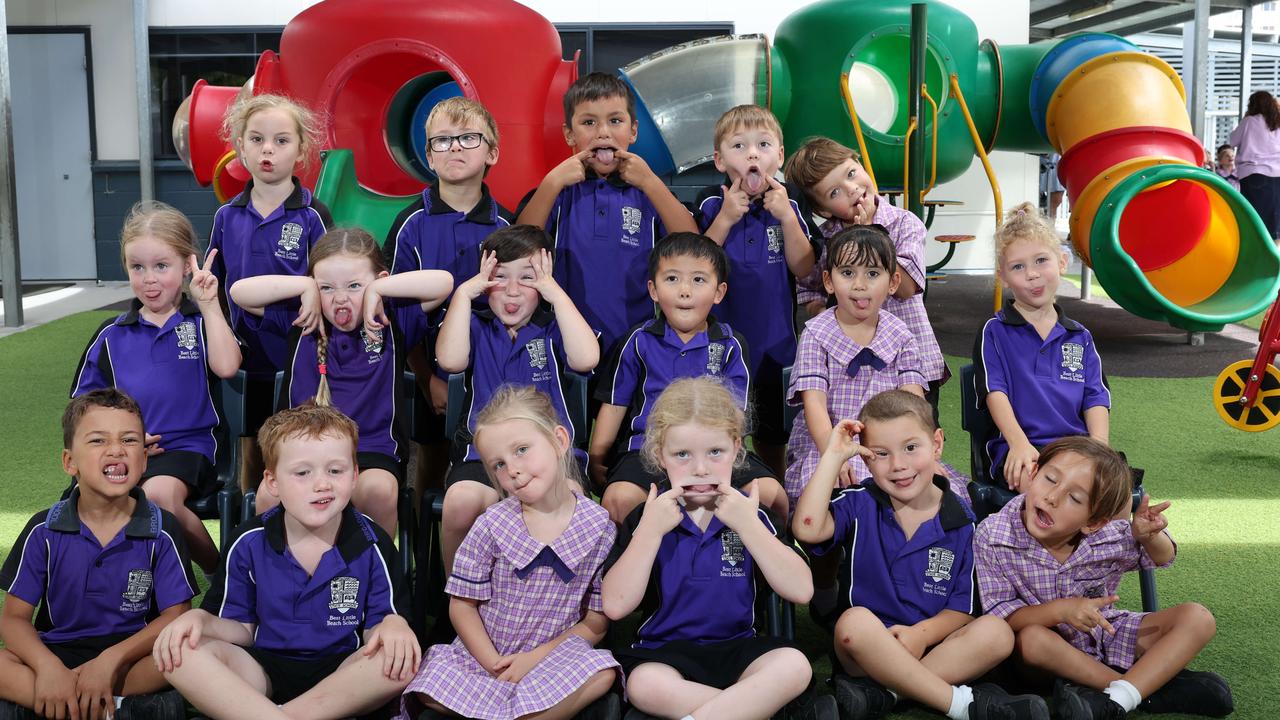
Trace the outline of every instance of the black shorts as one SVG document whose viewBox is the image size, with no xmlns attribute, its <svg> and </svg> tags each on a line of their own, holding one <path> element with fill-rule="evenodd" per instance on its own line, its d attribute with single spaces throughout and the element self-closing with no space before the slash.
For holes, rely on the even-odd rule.
<svg viewBox="0 0 1280 720">
<path fill-rule="evenodd" d="M 758 372 L 752 372 L 753 390 L 753 411 L 754 429 L 752 434 L 755 442 L 770 445 L 783 445 L 787 444 L 791 428 L 785 422 L 785 397 L 786 389 L 782 383 L 782 369 L 766 358 Z"/>
<path fill-rule="evenodd" d="M 613 651 L 613 655 L 623 669 L 624 677 L 644 663 L 657 663 L 672 667 L 686 680 L 722 690 L 738 682 L 744 672 L 753 662 L 773 650 L 796 647 L 792 641 L 768 636 L 755 636 L 747 638 L 704 644 L 688 641 L 674 641 L 657 648 L 629 648 Z"/>
<path fill-rule="evenodd" d="M 271 686 L 270 701 L 280 704 L 284 704 L 305 693 L 337 670 L 350 654 L 327 655 L 301 659 L 286 656 L 255 647 L 247 647 L 246 651 L 262 668 L 269 680 Z"/>
<path fill-rule="evenodd" d="M 619 457 L 607 474 L 606 486 L 615 482 L 627 482 L 642 488 L 646 493 L 651 484 L 662 486 L 667 482 L 666 474 L 652 472 L 644 465 L 640 451 L 628 451 Z M 753 453 L 747 451 L 744 466 L 734 470 L 730 483 L 739 489 L 758 477 L 769 477 L 777 479 L 773 470 Z"/>
<path fill-rule="evenodd" d="M 132 636 L 132 633 L 118 633 L 100 636 L 80 638 L 60 643 L 47 643 L 46 647 L 58 658 L 67 669 L 73 669 L 98 657 L 102 652 Z"/>
<path fill-rule="evenodd" d="M 375 452 L 357 452 L 357 467 L 362 471 L 370 469 L 380 469 L 391 473 L 396 479 L 398 486 L 403 487 L 406 481 L 406 464 L 389 455 Z"/>
<path fill-rule="evenodd" d="M 459 482 L 468 481 L 479 483 L 491 489 L 495 489 L 481 462 L 477 461 L 454 461 L 451 465 L 445 480 L 446 489 Z"/>
<path fill-rule="evenodd" d="M 159 476 L 172 476 L 177 478 L 190 488 L 190 499 L 203 498 L 213 491 L 217 481 L 217 475 L 213 463 L 201 453 L 190 451 L 167 451 L 149 457 L 141 480 L 142 484 L 149 478 Z"/>
</svg>

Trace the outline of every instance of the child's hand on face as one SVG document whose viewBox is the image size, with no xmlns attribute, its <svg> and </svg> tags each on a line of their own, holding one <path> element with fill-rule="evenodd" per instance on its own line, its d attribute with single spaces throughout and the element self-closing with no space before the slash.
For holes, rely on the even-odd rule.
<svg viewBox="0 0 1280 720">
<path fill-rule="evenodd" d="M 1116 631 L 1112 625 L 1102 616 L 1101 609 L 1118 601 L 1120 597 L 1112 595 L 1099 598 L 1065 598 L 1054 602 L 1062 603 L 1062 611 L 1060 615 L 1060 622 L 1068 624 L 1077 630 L 1087 633 L 1100 626 L 1109 634 L 1114 635 Z"/>
<path fill-rule="evenodd" d="M 776 219 L 780 221 L 786 221 L 788 217 L 795 217 L 786 188 L 773 177 L 766 177 L 769 187 L 763 195 L 763 207 Z"/>
<path fill-rule="evenodd" d="M 1020 493 L 1023 487 L 1031 478 L 1035 471 L 1039 455 L 1039 451 L 1029 443 L 1021 445 L 1011 445 L 1005 459 L 1004 470 L 1005 479 L 1010 489 Z"/>
<path fill-rule="evenodd" d="M 1131 523 L 1131 528 L 1134 539 L 1140 543 L 1146 543 L 1163 531 L 1168 525 L 1168 519 L 1162 514 L 1171 504 L 1169 500 L 1150 507 L 1149 500 L 1149 495 L 1144 494 L 1133 516 Z"/>
<path fill-rule="evenodd" d="M 389 679 L 396 681 L 406 682 L 414 677 L 421 661 L 421 649 L 416 637 L 404 619 L 397 615 L 388 615 L 370 632 L 366 647 L 361 651 L 365 657 L 373 657 L 379 649 L 383 649 L 383 675 Z"/>
<path fill-rule="evenodd" d="M 744 496 L 740 491 L 732 486 L 729 478 L 724 478 L 719 483 L 717 489 L 719 493 L 714 513 L 724 525 L 739 533 L 751 523 L 757 522 L 757 512 L 759 508 L 759 497 L 758 482 L 754 480 L 749 483 L 749 494 Z"/>
<path fill-rule="evenodd" d="M 304 335 L 311 333 L 319 328 L 322 334 L 323 316 L 321 310 L 318 285 L 313 281 L 307 287 L 300 297 L 300 307 L 298 316 L 292 324 L 301 328 Z"/>
<path fill-rule="evenodd" d="M 856 439 L 864 429 L 864 425 L 859 421 L 845 418 L 837 423 L 829 436 L 826 453 L 838 456 L 843 460 L 848 460 L 858 454 L 868 460 L 875 458 L 872 451 L 858 443 Z"/>
<path fill-rule="evenodd" d="M 871 224 L 874 218 L 876 211 L 876 195 L 867 191 L 859 201 L 854 211 L 854 217 L 851 219 L 853 223 L 863 225 Z"/>
<path fill-rule="evenodd" d="M 216 248 L 209 251 L 203 266 L 199 265 L 194 255 L 189 256 L 189 270 L 192 276 L 189 285 L 193 298 L 198 305 L 203 306 L 218 302 L 218 279 L 211 271 L 212 263 L 218 252 Z"/>
<path fill-rule="evenodd" d="M 553 180 L 554 184 L 562 189 L 576 184 L 585 181 L 587 167 L 586 162 L 594 153 L 590 150 L 583 150 L 571 156 L 552 169 L 548 176 Z"/>
<path fill-rule="evenodd" d="M 749 211 L 750 199 L 746 192 L 742 187 L 742 180 L 741 177 L 734 179 L 729 187 L 722 186 L 723 200 L 720 212 L 728 220 L 735 224 Z"/>
<path fill-rule="evenodd" d="M 475 300 L 500 284 L 497 280 L 492 279 L 494 271 L 497 265 L 496 253 L 489 251 L 483 253 L 479 272 L 456 288 L 455 293 L 463 296 L 469 301 Z"/>
<path fill-rule="evenodd" d="M 553 275 L 553 260 L 550 252 L 542 248 L 532 262 L 534 277 L 532 282 L 521 281 L 522 285 L 535 289 L 543 299 L 552 303 L 562 292 Z"/>
<path fill-rule="evenodd" d="M 641 156 L 624 150 L 615 151 L 615 157 L 619 159 L 618 171 L 622 180 L 633 187 L 642 188 L 657 177 Z"/>
<path fill-rule="evenodd" d="M 663 536 L 679 525 L 683 517 L 683 510 L 677 501 L 683 494 L 682 488 L 674 487 L 660 494 L 656 484 L 651 484 L 648 495 L 636 533 L 649 532 L 658 537 Z"/>
</svg>

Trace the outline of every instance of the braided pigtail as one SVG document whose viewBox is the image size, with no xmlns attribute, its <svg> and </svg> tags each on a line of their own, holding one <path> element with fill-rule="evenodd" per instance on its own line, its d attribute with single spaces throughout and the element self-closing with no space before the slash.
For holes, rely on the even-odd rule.
<svg viewBox="0 0 1280 720">
<path fill-rule="evenodd" d="M 316 352 L 319 375 L 319 380 L 314 400 L 316 405 L 323 407 L 331 407 L 331 395 L 327 375 L 327 346 L 328 340 L 327 335 L 319 331 L 316 340 Z"/>
</svg>

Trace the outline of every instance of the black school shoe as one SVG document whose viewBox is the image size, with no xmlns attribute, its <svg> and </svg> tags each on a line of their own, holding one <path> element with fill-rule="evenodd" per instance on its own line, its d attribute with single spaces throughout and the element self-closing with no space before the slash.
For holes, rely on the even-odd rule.
<svg viewBox="0 0 1280 720">
<path fill-rule="evenodd" d="M 119 709 L 114 715 L 116 720 L 186 720 L 186 702 L 180 693 L 176 689 L 163 692 L 151 694 L 128 696 L 123 700 Z"/>
<path fill-rule="evenodd" d="M 648 714 L 636 708 L 633 707 L 628 710 L 623 720 L 661 720 L 660 718 Z"/>
<path fill-rule="evenodd" d="M 576 716 L 577 720 L 621 720 L 621 700 L 617 693 L 610 691 L 588 705 Z"/>
<path fill-rule="evenodd" d="M 819 695 L 812 684 L 805 691 L 788 703 L 773 716 L 773 720 L 841 720 L 836 700 L 832 695 Z"/>
<path fill-rule="evenodd" d="M 33 710 L 12 702 L 5 700 L 0 700 L 0 720 L 38 720 L 37 716 Z"/>
<path fill-rule="evenodd" d="M 1121 706 L 1113 701 L 1105 693 L 1086 687 L 1072 684 L 1060 679 L 1056 682 L 1053 697 L 1053 707 L 1054 717 L 1058 720 L 1122 720 L 1127 714 Z"/>
<path fill-rule="evenodd" d="M 993 719 L 1002 718 L 1008 720 L 1050 720 L 1048 706 L 1042 698 L 1036 695 L 1011 695 L 998 685 L 987 683 L 972 687 L 974 699 L 970 704 L 969 713 L 971 720 Z"/>
<path fill-rule="evenodd" d="M 1232 693 L 1228 683 L 1220 676 L 1213 672 L 1184 670 L 1177 674 L 1162 687 L 1141 702 L 1138 709 L 1153 713 L 1184 713 L 1218 717 L 1225 717 L 1234 711 L 1234 703 Z"/>
<path fill-rule="evenodd" d="M 854 677 L 842 672 L 835 672 L 831 679 L 841 720 L 871 720 L 885 716 L 895 705 L 896 699 L 888 689 L 868 677 Z"/>
</svg>

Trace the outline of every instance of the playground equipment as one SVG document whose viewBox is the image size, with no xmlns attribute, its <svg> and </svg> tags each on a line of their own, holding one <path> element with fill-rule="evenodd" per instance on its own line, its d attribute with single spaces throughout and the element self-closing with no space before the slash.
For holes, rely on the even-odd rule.
<svg viewBox="0 0 1280 720">
<path fill-rule="evenodd" d="M 1228 424 L 1237 429 L 1254 432 L 1264 431 L 1276 427 L 1280 422 L 1280 354 L 1280 296 L 1265 315 L 1259 334 L 1260 346 L 1254 360 L 1242 360 L 1225 368 L 1214 383 L 1213 400 L 1220 417 Z"/>
<path fill-rule="evenodd" d="M 1112 298 L 1132 313 L 1193 331 L 1213 330 L 1263 311 L 1280 290 L 1280 255 L 1247 201 L 1214 173 L 1199 168 L 1204 151 L 1191 133 L 1182 84 L 1169 65 L 1119 37 L 1088 32 L 1058 41 L 1001 47 L 979 37 L 971 19 L 941 2 L 927 1 L 928 30 L 917 32 L 913 66 L 911 3 L 822 0 L 790 14 L 777 29 L 773 46 L 762 36 L 714 38 L 676 46 L 639 60 L 619 71 L 636 93 L 639 141 L 633 148 L 660 174 L 683 171 L 711 160 L 714 121 L 727 109 L 742 103 L 766 104 L 780 120 L 790 148 L 819 133 L 860 148 L 882 186 L 904 186 L 908 165 L 915 167 L 904 205 L 918 206 L 929 187 L 959 177 L 978 155 L 991 173 L 985 155 L 992 150 L 1063 153 L 1059 171 L 1072 202 L 1071 240 Z M 198 178 L 225 197 L 242 185 L 239 165 L 213 131 L 214 122 L 239 92 L 282 92 L 304 101 L 328 118 L 324 149 L 351 151 L 349 155 L 329 154 L 315 191 L 341 221 L 358 220 L 382 238 L 395 213 L 428 180 L 416 128 L 438 99 L 458 92 L 486 103 L 498 121 L 504 152 L 489 181 L 496 197 L 509 207 L 569 152 L 561 134 L 561 96 L 576 74 L 576 64 L 561 60 L 558 36 L 545 18 L 509 0 L 422 4 L 413 0 L 329 0 L 305 10 L 284 29 L 280 56 L 264 53 L 250 88 L 198 87 L 174 128 Z"/>
</svg>

